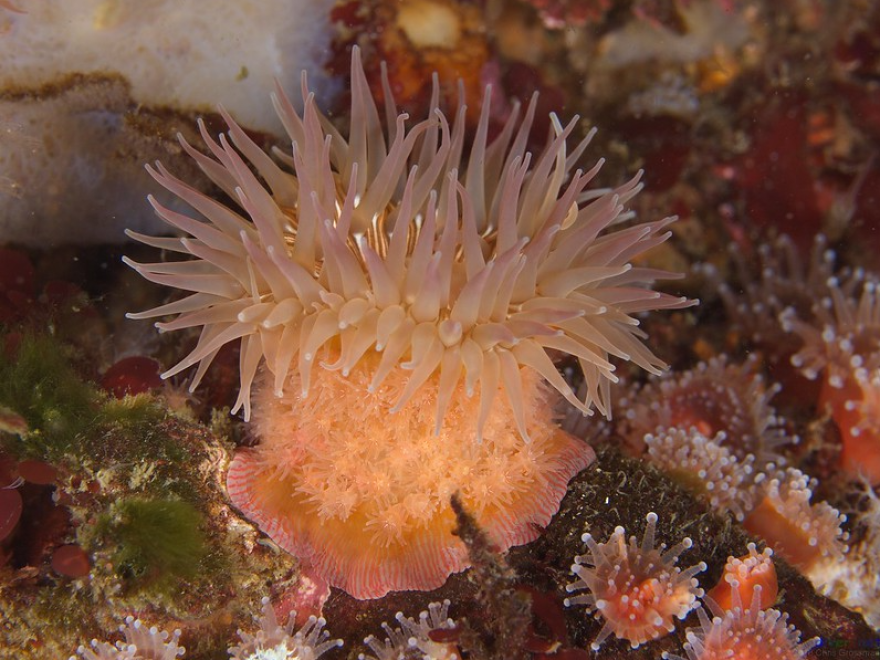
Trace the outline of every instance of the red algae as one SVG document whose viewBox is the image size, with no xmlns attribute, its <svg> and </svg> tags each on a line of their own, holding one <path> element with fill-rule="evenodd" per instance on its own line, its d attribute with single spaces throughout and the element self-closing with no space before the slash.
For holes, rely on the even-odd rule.
<svg viewBox="0 0 880 660">
<path fill-rule="evenodd" d="M 74 544 L 69 544 L 58 547 L 53 553 L 51 560 L 51 567 L 57 574 L 73 578 L 78 578 L 83 577 L 89 574 L 91 566 L 87 553 L 78 545 Z"/>
</svg>

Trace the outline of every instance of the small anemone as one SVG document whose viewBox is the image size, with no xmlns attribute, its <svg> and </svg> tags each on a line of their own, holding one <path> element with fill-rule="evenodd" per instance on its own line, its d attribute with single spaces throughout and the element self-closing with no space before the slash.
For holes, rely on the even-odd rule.
<svg viewBox="0 0 880 660">
<path fill-rule="evenodd" d="M 253 635 L 239 629 L 240 644 L 229 648 L 230 660 L 315 660 L 329 650 L 343 645 L 343 641 L 339 639 L 329 640 L 329 633 L 324 628 L 326 620 L 311 615 L 303 626 L 296 631 L 295 616 L 297 612 L 291 612 L 287 623 L 284 627 L 279 624 L 273 608 L 268 597 L 263 597 L 262 602 L 262 615 L 256 618 L 259 628 Z"/>
<path fill-rule="evenodd" d="M 404 657 L 422 660 L 459 660 L 458 647 L 454 642 L 436 641 L 436 631 L 447 631 L 455 629 L 455 622 L 448 616 L 449 600 L 445 600 L 441 603 L 430 603 L 427 611 L 421 611 L 418 622 L 412 618 L 404 616 L 402 612 L 398 612 L 395 617 L 401 627 L 395 629 L 383 622 L 382 627 L 387 636 L 382 643 L 374 636 L 367 637 L 364 641 L 375 655 L 358 654 L 359 660 L 397 660 Z"/>
<path fill-rule="evenodd" d="M 787 624 L 788 615 L 774 609 L 762 609 L 761 586 L 755 586 L 750 605 L 745 609 L 739 599 L 738 590 L 734 589 L 734 606 L 725 612 L 710 599 L 706 599 L 709 606 L 715 616 L 710 620 L 702 606 L 697 611 L 701 626 L 697 629 L 688 629 L 687 643 L 683 646 L 688 658 L 664 652 L 662 656 L 665 660 L 722 660 L 726 658 L 765 658 L 769 660 L 800 660 L 822 642 L 818 637 L 800 643 L 801 634 L 794 626 Z"/>
<path fill-rule="evenodd" d="M 674 630 L 673 618 L 683 619 L 696 604 L 696 599 L 704 594 L 693 576 L 707 568 L 703 561 L 684 570 L 675 566 L 680 555 L 693 544 L 689 537 L 667 550 L 665 544 L 655 547 L 655 534 L 658 517 L 653 511 L 646 516 L 647 524 L 641 543 L 633 536 L 626 540 L 624 527 L 618 526 L 607 542 L 599 543 L 589 534 L 584 534 L 582 538 L 589 548 L 588 554 L 575 557 L 575 563 L 570 570 L 581 579 L 566 586 L 566 591 L 571 592 L 586 589 L 589 593 L 566 598 L 564 604 L 568 606 L 583 604 L 595 610 L 597 618 L 604 618 L 605 624 L 590 647 L 596 651 L 613 632 L 617 638 L 628 640 L 634 649 L 646 642 L 659 638 Z"/>
<path fill-rule="evenodd" d="M 82 660 L 174 660 L 185 655 L 185 648 L 177 644 L 182 631 L 176 630 L 170 634 L 154 626 L 149 628 L 140 620 L 129 615 L 119 629 L 125 637 L 125 642 L 119 640 L 113 644 L 95 639 L 91 643 L 91 648 L 81 646 L 76 650 Z M 74 655 L 68 660 L 80 660 Z"/>
</svg>

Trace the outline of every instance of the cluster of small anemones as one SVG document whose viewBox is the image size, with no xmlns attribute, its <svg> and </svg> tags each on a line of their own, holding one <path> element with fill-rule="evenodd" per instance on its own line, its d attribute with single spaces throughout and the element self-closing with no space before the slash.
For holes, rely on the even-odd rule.
<svg viewBox="0 0 880 660">
<path fill-rule="evenodd" d="M 667 550 L 665 544 L 655 547 L 657 515 L 651 512 L 646 517 L 647 523 L 641 543 L 632 535 L 627 544 L 625 528 L 618 526 L 606 542 L 598 543 L 588 532 L 582 538 L 589 548 L 588 554 L 575 557 L 571 571 L 580 579 L 566 586 L 566 591 L 572 592 L 586 589 L 588 593 L 565 598 L 565 606 L 586 605 L 595 611 L 595 617 L 604 620 L 604 625 L 590 647 L 596 651 L 611 634 L 628 641 L 634 649 L 644 643 L 661 637 L 674 630 L 674 618 L 683 619 L 696 605 L 696 599 L 704 594 L 693 576 L 707 568 L 703 561 L 684 570 L 675 566 L 680 555 L 693 545 L 689 537 Z"/>
<path fill-rule="evenodd" d="M 732 513 L 739 521 L 756 504 L 761 483 L 769 476 L 775 475 L 786 459 L 779 451 L 781 446 L 798 441 L 788 435 L 770 403 L 779 387 L 766 387 L 763 378 L 757 371 L 757 359 L 750 358 L 740 365 L 730 364 L 723 355 L 698 365 L 694 369 L 660 377 L 632 389 L 619 403 L 627 411 L 618 429 L 628 447 L 706 498 L 715 510 Z"/>
<path fill-rule="evenodd" d="M 293 146 L 289 154 L 277 152 L 281 167 L 223 113 L 230 130 L 216 141 L 200 126 L 210 157 L 181 142 L 203 171 L 243 212 L 222 205 L 157 166 L 149 169 L 155 180 L 198 212 L 198 220 L 151 201 L 160 216 L 186 237 L 158 238 L 129 233 L 148 245 L 195 257 L 185 261 L 130 265 L 152 282 L 194 292 L 189 296 L 132 317 L 179 316 L 157 324 L 162 331 L 202 328 L 195 349 L 164 376 L 197 366 L 193 388 L 225 343 L 240 341 L 240 393 L 234 409 L 254 418 L 261 445 L 238 453 L 230 467 L 227 485 L 232 502 L 274 539 L 331 584 L 361 598 L 378 597 L 393 589 L 431 589 L 468 564 L 463 545 L 454 535 L 449 498 L 455 486 L 498 548 L 530 541 L 557 510 L 569 479 L 592 461 L 593 454 L 582 442 L 560 431 L 553 414 L 557 393 L 586 415 L 595 408 L 608 416 L 614 356 L 658 374 L 664 364 L 646 348 L 635 315 L 649 310 L 685 308 L 691 301 L 650 290 L 662 271 L 632 265 L 633 258 L 667 239 L 670 219 L 625 225 L 627 202 L 640 190 L 639 176 L 613 190 L 587 191 L 602 162 L 586 172 L 574 169 L 592 133 L 569 152 L 565 144 L 578 122 L 562 126 L 554 116 L 547 147 L 535 157 L 527 150 L 537 99 L 522 114 L 516 105 L 498 135 L 489 142 L 489 97 L 485 100 L 472 144 L 465 146 L 465 106 L 449 122 L 433 101 L 430 117 L 409 127 L 407 115 L 398 115 L 386 80 L 387 140 L 355 48 L 352 60 L 351 127 L 346 140 L 319 111 L 304 85 L 305 110 L 298 114 L 280 90 L 273 100 Z M 551 355 L 575 356 L 584 377 L 585 395 L 580 400 L 560 375 Z"/>
<path fill-rule="evenodd" d="M 114 644 L 93 639 L 90 648 L 81 645 L 76 651 L 83 660 L 175 660 L 185 654 L 185 648 L 177 644 L 182 631 L 176 630 L 171 634 L 156 627 L 148 627 L 141 621 L 129 615 L 119 629 L 125 637 L 125 641 L 118 641 Z M 69 660 L 78 660 L 74 655 Z"/>
<path fill-rule="evenodd" d="M 738 285 L 736 289 L 711 266 L 705 265 L 697 269 L 709 279 L 721 298 L 733 327 L 757 345 L 770 349 L 773 354 L 780 352 L 786 353 L 787 337 L 778 320 L 778 315 L 787 308 L 797 310 L 799 314 L 810 315 L 816 292 L 824 289 L 826 281 L 835 273 L 836 254 L 827 247 L 827 238 L 821 234 L 816 236 L 808 262 L 805 265 L 792 239 L 784 234 L 771 241 L 761 243 L 756 249 L 756 258 L 749 258 L 737 249 L 730 250 Z"/>
<path fill-rule="evenodd" d="M 295 618 L 296 612 L 291 612 L 287 624 L 283 626 L 279 624 L 274 610 L 268 598 L 263 598 L 262 615 L 256 618 L 259 628 L 253 635 L 239 630 L 240 643 L 229 648 L 230 660 L 314 660 L 329 650 L 344 645 L 341 639 L 329 639 L 329 634 L 324 628 L 326 620 L 311 615 L 301 628 L 296 629 Z"/>
<path fill-rule="evenodd" d="M 820 409 L 829 413 L 839 428 L 841 437 L 841 466 L 850 477 L 865 476 L 880 484 L 880 427 L 870 417 L 871 401 L 880 398 L 877 374 L 880 369 L 880 295 L 877 282 L 866 272 L 835 267 L 836 254 L 827 247 L 827 239 L 820 234 L 815 241 L 809 265 L 803 265 L 791 240 L 784 236 L 759 248 L 758 268 L 735 254 L 742 293 L 736 294 L 709 269 L 703 269 L 714 279 L 734 326 L 745 332 L 750 341 L 769 349 L 768 359 L 790 358 L 793 365 L 810 380 L 823 379 L 818 404 Z M 792 334 L 800 340 L 800 346 L 791 342 Z"/>
<path fill-rule="evenodd" d="M 701 495 L 715 510 L 730 512 L 752 532 L 764 539 L 822 589 L 828 581 L 827 569 L 843 556 L 845 536 L 841 527 L 846 518 L 825 502 L 810 503 L 816 484 L 800 471 L 790 468 L 781 471 L 773 462 L 757 462 L 753 453 L 737 453 L 734 448 L 738 445 L 729 441 L 726 431 L 719 431 L 709 438 L 699 431 L 700 426 L 694 424 L 686 431 L 680 427 L 658 428 L 642 437 L 642 442 L 647 448 L 645 456 L 649 461 Z M 678 421 L 670 417 L 672 405 L 662 398 L 659 403 L 642 403 L 648 418 L 652 412 L 660 411 L 665 422 Z M 703 402 L 713 390 L 704 390 L 705 397 L 698 394 L 690 400 Z M 778 445 L 785 436 L 780 432 L 772 442 Z M 714 431 L 717 427 L 707 424 L 705 430 Z M 692 418 L 693 405 L 685 414 Z M 757 406 L 769 410 L 764 401 Z M 763 455 L 772 457 L 774 453 L 768 450 Z M 766 419 L 775 419 L 771 412 Z"/>
<path fill-rule="evenodd" d="M 677 429 L 662 429 L 645 437 L 648 459 L 673 477 L 680 476 L 681 482 L 695 488 L 716 510 L 731 512 L 751 532 L 762 538 L 812 581 L 817 588 L 823 588 L 829 580 L 826 571 L 844 556 L 846 536 L 841 528 L 847 517 L 825 502 L 811 502 L 816 483 L 797 469 L 775 470 L 766 465 L 764 471 L 755 471 L 753 455 L 741 459 L 731 452 L 721 438 L 706 439 L 693 427 L 688 432 Z"/>
<path fill-rule="evenodd" d="M 381 625 L 387 636 L 381 643 L 375 636 L 366 637 L 364 641 L 375 655 L 358 654 L 359 660 L 397 660 L 404 658 L 415 660 L 459 660 L 460 656 L 458 646 L 453 642 L 437 641 L 442 635 L 442 631 L 455 630 L 455 621 L 448 617 L 449 599 L 439 603 L 429 603 L 428 610 L 420 613 L 418 622 L 398 611 L 395 617 L 399 624 L 400 628 L 391 628 L 386 622 Z"/>
<path fill-rule="evenodd" d="M 231 660 L 315 660 L 331 649 L 342 646 L 342 639 L 330 640 L 328 631 L 323 630 L 326 620 L 312 616 L 298 631 L 294 622 L 295 612 L 291 613 L 286 627 L 280 625 L 268 598 L 264 598 L 261 616 L 255 618 L 260 628 L 253 635 L 239 630 L 240 643 L 228 649 Z M 119 630 L 125 635 L 125 642 L 119 641 L 114 644 L 92 640 L 91 648 L 79 647 L 78 653 L 83 660 L 175 660 L 185 655 L 185 648 L 177 644 L 182 632 L 176 629 L 172 635 L 155 627 L 148 628 L 140 621 L 128 616 Z M 79 660 L 74 656 L 69 660 Z"/>
<path fill-rule="evenodd" d="M 687 643 L 683 646 L 690 660 L 720 660 L 728 658 L 764 658 L 768 660 L 796 660 L 803 657 L 821 642 L 817 637 L 801 644 L 799 631 L 787 623 L 787 615 L 770 607 L 775 603 L 779 589 L 771 548 L 759 553 L 754 543 L 748 543 L 748 554 L 742 557 L 729 557 L 720 581 L 704 599 L 704 604 L 697 609 L 701 627 L 687 630 Z M 662 658 L 670 660 L 686 660 L 680 656 L 664 652 Z M 706 604 L 715 616 L 710 620 L 704 609 Z"/>
<path fill-rule="evenodd" d="M 341 639 L 329 639 L 330 635 L 324 628 L 326 620 L 312 616 L 298 630 L 294 621 L 296 613 L 291 612 L 287 625 L 281 627 L 269 598 L 263 598 L 261 615 L 255 618 L 259 629 L 252 634 L 239 630 L 240 643 L 229 648 L 230 660 L 315 660 L 330 650 L 344 645 Z M 427 610 L 420 613 L 417 621 L 398 612 L 395 618 L 401 626 L 393 629 L 383 622 L 382 626 L 388 636 L 383 643 L 371 635 L 363 641 L 375 655 L 358 654 L 359 660 L 399 660 L 404 657 L 414 660 L 459 660 L 460 655 L 455 641 L 444 641 L 443 636 L 456 631 L 455 621 L 448 616 L 450 601 L 446 600 L 441 603 L 430 603 Z M 129 617 L 120 629 L 127 639 L 114 644 L 92 640 L 91 648 L 79 647 L 78 652 L 83 660 L 174 660 L 185 655 L 185 649 L 177 644 L 181 631 L 177 630 L 171 635 L 154 627 L 148 628 L 139 621 Z"/>
</svg>

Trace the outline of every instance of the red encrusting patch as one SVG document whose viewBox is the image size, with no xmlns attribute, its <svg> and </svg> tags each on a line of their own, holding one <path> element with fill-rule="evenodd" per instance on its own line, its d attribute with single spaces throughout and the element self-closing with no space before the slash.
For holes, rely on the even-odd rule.
<svg viewBox="0 0 880 660">
<path fill-rule="evenodd" d="M 61 546 L 54 551 L 52 556 L 51 563 L 52 568 L 57 574 L 73 578 L 83 577 L 89 574 L 91 566 L 88 556 L 80 546 L 75 544 L 70 544 Z"/>
<path fill-rule="evenodd" d="M 106 371 L 101 380 L 101 386 L 117 398 L 122 398 L 127 395 L 134 395 L 146 392 L 161 387 L 163 382 L 160 376 L 161 366 L 157 361 L 151 358 L 139 356 L 131 356 L 119 360 Z"/>
</svg>

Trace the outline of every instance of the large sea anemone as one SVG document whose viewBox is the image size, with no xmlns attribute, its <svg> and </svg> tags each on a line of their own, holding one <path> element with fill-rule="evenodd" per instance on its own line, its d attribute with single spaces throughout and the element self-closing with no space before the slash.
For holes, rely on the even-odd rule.
<svg viewBox="0 0 880 660">
<path fill-rule="evenodd" d="M 150 200 L 159 215 L 186 237 L 160 238 L 130 234 L 144 243 L 195 258 L 167 263 L 129 264 L 151 281 L 193 293 L 132 318 L 178 316 L 156 325 L 163 331 L 201 327 L 198 344 L 166 377 L 197 365 L 194 388 L 223 345 L 240 339 L 241 390 L 234 408 L 253 420 L 261 445 L 238 453 L 229 470 L 228 487 L 233 503 L 281 545 L 312 566 L 316 575 L 358 597 L 377 597 L 392 589 L 431 589 L 468 564 L 448 502 L 456 490 L 499 548 L 530 541 L 555 513 L 570 478 L 593 460 L 589 446 L 559 430 L 555 422 L 558 395 L 587 415 L 595 408 L 608 416 L 614 356 L 657 374 L 665 365 L 646 348 L 635 315 L 649 310 L 685 307 L 690 301 L 651 290 L 650 285 L 668 273 L 631 265 L 634 258 L 667 239 L 669 219 L 634 223 L 625 205 L 640 190 L 639 176 L 615 189 L 586 190 L 602 162 L 585 172 L 575 168 L 593 133 L 568 152 L 565 143 L 577 126 L 576 118 L 563 127 L 554 116 L 547 145 L 536 158 L 527 150 L 536 99 L 522 113 L 519 105 L 490 144 L 488 91 L 474 138 L 466 146 L 465 107 L 460 104 L 451 123 L 439 109 L 436 92 L 429 117 L 414 124 L 396 111 L 386 82 L 387 140 L 355 49 L 352 61 L 350 125 L 347 140 L 318 110 L 303 80 L 304 111 L 300 116 L 279 88 L 272 99 L 291 139 L 292 150 L 267 155 L 224 113 L 230 131 L 216 141 L 200 126 L 210 157 L 181 142 L 208 177 L 241 208 L 237 211 L 192 188 L 159 165 L 149 170 L 158 182 L 198 212 L 195 219 Z M 552 358 L 566 354 L 576 357 L 584 374 L 586 396 L 580 401 L 558 371 Z"/>
</svg>

